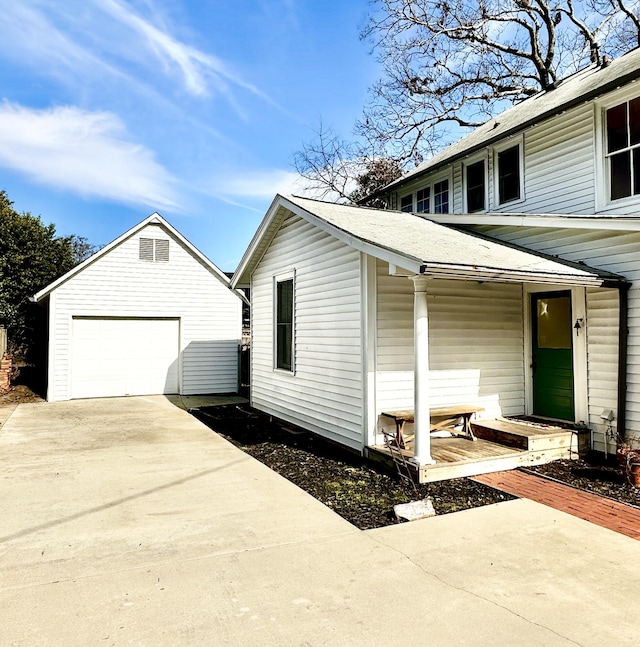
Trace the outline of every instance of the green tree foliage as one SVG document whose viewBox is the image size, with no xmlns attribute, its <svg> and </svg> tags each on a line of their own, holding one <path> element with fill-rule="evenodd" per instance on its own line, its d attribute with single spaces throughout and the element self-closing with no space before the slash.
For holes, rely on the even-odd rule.
<svg viewBox="0 0 640 647">
<path fill-rule="evenodd" d="M 68 271 L 76 264 L 88 256 L 93 250 L 86 239 L 74 236 L 57 237 L 54 224 L 45 225 L 40 218 L 27 213 L 18 213 L 14 208 L 5 191 L 0 191 L 0 323 L 7 328 L 10 353 L 26 359 L 45 346 L 45 333 L 41 324 L 41 309 L 30 302 L 29 297 Z"/>
</svg>

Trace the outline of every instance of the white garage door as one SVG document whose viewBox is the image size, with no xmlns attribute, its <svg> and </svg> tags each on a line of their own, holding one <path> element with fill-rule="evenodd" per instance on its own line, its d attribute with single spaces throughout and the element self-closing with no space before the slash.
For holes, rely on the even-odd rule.
<svg viewBox="0 0 640 647">
<path fill-rule="evenodd" d="M 71 398 L 81 398 L 178 393 L 179 335 L 179 319 L 120 318 L 73 318 L 71 382 Z"/>
</svg>

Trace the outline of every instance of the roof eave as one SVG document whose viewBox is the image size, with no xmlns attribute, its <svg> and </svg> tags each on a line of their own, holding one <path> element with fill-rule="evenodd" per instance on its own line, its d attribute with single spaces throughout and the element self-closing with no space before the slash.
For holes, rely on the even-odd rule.
<svg viewBox="0 0 640 647">
<path fill-rule="evenodd" d="M 458 265 L 448 265 L 424 263 L 420 269 L 420 273 L 443 279 L 470 280 L 492 282 L 527 283 L 538 283 L 542 284 L 593 287 L 618 287 L 628 282 L 623 277 L 611 276 L 603 276 L 587 273 L 579 275 L 569 273 L 565 274 L 552 272 L 545 272 Z"/>
</svg>

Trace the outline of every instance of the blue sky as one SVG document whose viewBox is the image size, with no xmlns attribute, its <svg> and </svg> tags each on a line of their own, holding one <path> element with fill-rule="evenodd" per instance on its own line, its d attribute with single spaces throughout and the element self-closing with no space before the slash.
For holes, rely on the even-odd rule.
<svg viewBox="0 0 640 647">
<path fill-rule="evenodd" d="M 156 210 L 224 271 L 234 269 L 276 192 L 301 192 L 292 164 L 293 155 L 322 123 L 348 137 L 380 69 L 366 44 L 359 41 L 359 31 L 370 7 L 366 0 L 154 0 L 12 0 L 0 11 L 0 189 L 5 189 L 17 210 L 40 215 L 45 223 L 53 222 L 60 235 L 76 234 L 99 246 L 107 243 Z"/>
</svg>

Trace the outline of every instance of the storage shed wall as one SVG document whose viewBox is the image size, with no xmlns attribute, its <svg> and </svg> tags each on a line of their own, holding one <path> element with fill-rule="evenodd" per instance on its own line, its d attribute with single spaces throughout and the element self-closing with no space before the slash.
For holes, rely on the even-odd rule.
<svg viewBox="0 0 640 647">
<path fill-rule="evenodd" d="M 363 426 L 363 392 L 361 273 L 360 253 L 298 217 L 291 215 L 283 223 L 253 274 L 251 284 L 252 306 L 252 403 L 256 408 L 303 427 L 359 451 L 364 445 Z M 294 372 L 274 369 L 274 299 L 275 277 L 294 273 Z"/>
<path fill-rule="evenodd" d="M 73 317 L 164 317 L 180 319 L 180 351 L 181 357 L 180 390 L 183 395 L 237 391 L 238 348 L 241 338 L 241 300 L 216 278 L 206 266 L 160 225 L 150 224 L 111 250 L 54 290 L 50 299 L 50 367 L 49 400 L 65 400 L 70 398 L 70 346 Z M 169 240 L 169 262 L 140 261 L 139 256 L 139 241 L 140 237 Z"/>
<path fill-rule="evenodd" d="M 430 385 L 430 405 L 435 406 L 464 403 L 481 405 L 486 409 L 479 417 L 494 417 L 498 415 L 522 414 L 525 405 L 524 375 L 522 285 L 516 284 L 483 283 L 433 279 L 428 286 Z M 387 263 L 377 261 L 377 357 L 376 394 L 378 412 L 414 407 L 413 282 L 407 278 L 390 276 Z"/>
<path fill-rule="evenodd" d="M 589 265 L 620 274 L 632 283 L 628 295 L 627 407 L 626 415 L 627 432 L 640 439 L 640 232 L 531 227 L 483 226 L 478 229 L 495 237 L 573 261 L 583 261 Z M 589 426 L 594 430 L 594 449 L 604 452 L 604 436 L 608 426 L 600 417 L 604 409 L 612 409 L 617 417 L 618 361 L 618 291 L 613 289 L 598 289 L 592 288 L 587 290 L 587 339 Z M 611 431 L 616 434 L 616 420 Z"/>
</svg>

